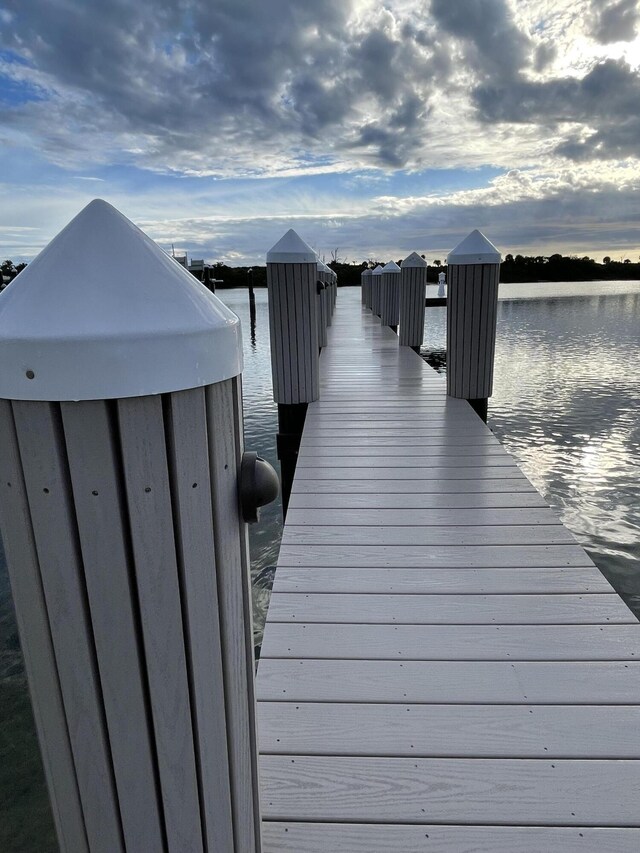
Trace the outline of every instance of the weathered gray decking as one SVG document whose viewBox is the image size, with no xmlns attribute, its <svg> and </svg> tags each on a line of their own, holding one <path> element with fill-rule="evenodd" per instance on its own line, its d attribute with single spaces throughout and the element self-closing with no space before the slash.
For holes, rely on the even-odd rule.
<svg viewBox="0 0 640 853">
<path fill-rule="evenodd" d="M 640 838 L 640 624 L 467 403 L 446 398 L 443 380 L 360 305 L 358 292 L 341 291 L 321 364 L 321 400 L 309 408 L 265 633 L 257 683 L 265 853 L 387 853 L 391 851 L 581 851 L 638 851 Z"/>
</svg>

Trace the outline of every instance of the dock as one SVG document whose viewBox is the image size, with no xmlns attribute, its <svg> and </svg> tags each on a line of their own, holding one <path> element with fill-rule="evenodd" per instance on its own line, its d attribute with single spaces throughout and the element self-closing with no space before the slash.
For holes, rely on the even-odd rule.
<svg viewBox="0 0 640 853">
<path fill-rule="evenodd" d="M 256 678 L 264 853 L 413 853 L 419 851 L 581 851 L 638 851 L 640 842 L 640 624 L 489 429 L 465 401 L 447 397 L 445 381 L 362 305 L 355 289 L 340 290 L 334 317 L 320 360 L 320 401 L 309 403 Z"/>
</svg>

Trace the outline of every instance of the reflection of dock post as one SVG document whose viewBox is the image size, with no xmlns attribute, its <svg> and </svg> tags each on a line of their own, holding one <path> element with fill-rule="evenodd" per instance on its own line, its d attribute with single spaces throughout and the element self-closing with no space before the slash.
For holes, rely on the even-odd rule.
<svg viewBox="0 0 640 853">
<path fill-rule="evenodd" d="M 401 276 L 399 306 L 400 323 L 399 342 L 401 346 L 410 346 L 418 355 L 424 338 L 425 311 L 425 296 L 427 280 L 427 262 L 418 254 L 414 252 L 401 263 Z"/>
<path fill-rule="evenodd" d="M 487 420 L 488 399 L 492 393 L 498 294 L 501 255 L 494 245 L 479 231 L 475 230 L 448 255 L 447 370 L 447 393 L 451 396 L 467 400 L 482 419 Z"/>
<path fill-rule="evenodd" d="M 399 307 L 401 270 L 395 262 L 391 261 L 383 267 L 382 276 L 381 317 L 381 325 L 389 326 L 396 333 L 399 321 Z"/>
<path fill-rule="evenodd" d="M 248 279 L 249 301 L 250 325 L 250 339 L 252 347 L 255 348 L 256 344 L 256 311 L 255 296 L 253 282 L 253 270 L 251 267 L 247 272 Z"/>
<path fill-rule="evenodd" d="M 277 438 L 278 457 L 281 464 L 283 509 L 286 514 L 308 402 L 319 399 L 318 297 L 317 292 L 317 255 L 291 228 L 267 254 L 267 283 L 268 287 L 272 374 L 274 399 L 278 405 L 279 432 Z"/>
<path fill-rule="evenodd" d="M 2 296 L 0 406 L 0 517 L 29 683 L 60 847 L 64 853 L 136 850 L 260 850 L 260 841 L 249 563 L 245 522 L 239 512 L 239 492 L 252 513 L 247 489 L 240 489 L 239 476 L 246 468 L 242 445 L 241 348 L 239 320 L 215 297 L 111 206 L 96 200 L 82 211 Z M 109 272 L 114 254 L 127 259 L 124 274 L 114 279 Z M 254 454 L 246 454 L 254 482 L 265 474 Z"/>
</svg>

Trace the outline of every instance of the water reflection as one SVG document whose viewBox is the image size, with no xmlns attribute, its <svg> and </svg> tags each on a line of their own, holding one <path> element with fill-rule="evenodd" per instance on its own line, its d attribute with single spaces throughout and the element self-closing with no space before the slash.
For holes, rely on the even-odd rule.
<svg viewBox="0 0 640 853">
<path fill-rule="evenodd" d="M 640 616 L 640 287 L 639 283 L 600 283 L 543 286 L 548 291 L 560 292 L 563 298 L 536 298 L 540 285 L 502 285 L 499 307 L 494 396 L 489 405 L 489 425 L 521 462 L 525 474 L 560 512 L 562 518 L 607 577 Z M 427 310 L 425 349 L 439 351 L 446 345 L 445 308 Z"/>
</svg>

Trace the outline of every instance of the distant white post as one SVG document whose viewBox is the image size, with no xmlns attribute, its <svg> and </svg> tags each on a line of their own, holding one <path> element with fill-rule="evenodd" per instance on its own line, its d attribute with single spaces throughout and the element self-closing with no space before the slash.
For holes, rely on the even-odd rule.
<svg viewBox="0 0 640 853">
<path fill-rule="evenodd" d="M 399 320 L 399 305 L 401 269 L 395 262 L 391 261 L 384 266 L 382 273 L 381 324 L 391 327 L 395 331 L 397 331 Z"/>
<path fill-rule="evenodd" d="M 438 275 L 438 292 L 437 294 L 438 298 L 445 298 L 445 290 L 446 276 L 444 272 L 440 272 Z"/>
<path fill-rule="evenodd" d="M 372 271 L 370 268 L 366 268 L 361 275 L 362 299 L 362 303 L 367 309 L 371 309 L 371 280 Z"/>
<path fill-rule="evenodd" d="M 382 282 L 382 265 L 378 264 L 372 271 L 371 286 L 371 310 L 374 315 L 380 317 L 381 312 Z"/>
<path fill-rule="evenodd" d="M 401 263 L 401 277 L 399 307 L 400 321 L 399 342 L 401 346 L 408 346 L 419 353 L 424 337 L 425 311 L 425 301 L 427 277 L 427 261 L 414 251 Z"/>
<path fill-rule="evenodd" d="M 0 519 L 35 716 L 60 847 L 64 853 L 135 850 L 260 851 L 260 831 L 254 701 L 250 579 L 246 526 L 238 511 L 239 475 L 243 462 L 241 389 L 242 354 L 239 321 L 214 295 L 110 205 L 97 199 L 85 208 L 0 296 Z"/>
<path fill-rule="evenodd" d="M 318 339 L 317 256 L 314 250 L 303 241 L 291 228 L 267 253 L 267 276 L 273 386 L 274 399 L 278 406 L 279 430 L 277 438 L 278 457 L 281 464 L 283 509 L 286 514 L 308 402 L 319 399 L 319 346 Z"/>
<path fill-rule="evenodd" d="M 447 392 L 450 396 L 468 400 L 479 415 L 486 421 L 488 400 L 492 393 L 499 277 L 501 256 L 499 251 L 480 231 L 475 230 L 448 255 L 447 367 Z"/>
</svg>

